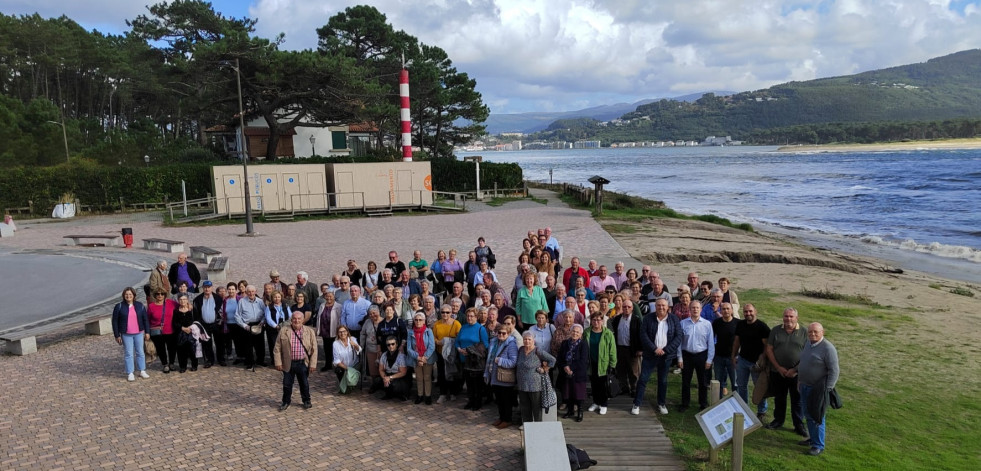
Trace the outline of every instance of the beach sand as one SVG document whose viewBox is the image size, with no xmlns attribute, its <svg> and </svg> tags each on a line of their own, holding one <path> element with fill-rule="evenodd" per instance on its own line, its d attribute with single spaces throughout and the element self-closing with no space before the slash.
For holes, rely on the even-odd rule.
<svg viewBox="0 0 981 471">
<path fill-rule="evenodd" d="M 778 152 L 887 152 L 921 150 L 943 150 L 966 149 L 981 149 L 981 138 L 962 139 L 922 140 L 869 144 L 837 144 L 784 146 L 777 149 Z"/>
</svg>

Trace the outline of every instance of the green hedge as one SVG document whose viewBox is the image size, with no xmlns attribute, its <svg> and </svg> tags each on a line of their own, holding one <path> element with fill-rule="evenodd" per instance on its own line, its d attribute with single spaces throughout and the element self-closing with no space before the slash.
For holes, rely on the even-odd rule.
<svg viewBox="0 0 981 471">
<path fill-rule="evenodd" d="M 70 164 L 53 167 L 25 167 L 5 169 L 0 175 L 0 211 L 6 208 L 25 207 L 32 201 L 37 215 L 47 213 L 65 192 L 73 192 L 80 204 L 108 207 L 118 206 L 120 197 L 126 204 L 171 201 L 181 200 L 181 180 L 186 181 L 187 199 L 202 198 L 213 192 L 211 170 L 213 163 L 201 163 L 148 167 L 100 166 L 83 162 L 74 162 Z M 431 161 L 434 191 L 475 191 L 475 163 L 439 158 Z M 496 181 L 499 188 L 514 188 L 522 186 L 522 170 L 515 163 L 481 163 L 481 188 L 491 189 Z M 295 163 L 320 163 L 305 159 L 271 162 L 280 164 Z M 356 160 L 345 158 L 332 161 Z"/>
</svg>

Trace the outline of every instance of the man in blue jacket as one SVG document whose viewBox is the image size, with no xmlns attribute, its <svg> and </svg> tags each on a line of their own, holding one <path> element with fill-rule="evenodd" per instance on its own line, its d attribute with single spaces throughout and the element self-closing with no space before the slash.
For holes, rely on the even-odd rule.
<svg viewBox="0 0 981 471">
<path fill-rule="evenodd" d="M 681 340 L 681 332 L 677 318 L 668 314 L 669 305 L 666 299 L 658 299 L 655 303 L 655 316 L 648 315 L 643 319 L 640 338 L 643 349 L 643 356 L 641 373 L 636 386 L 636 393 L 631 411 L 631 415 L 639 415 L 647 383 L 653 371 L 657 370 L 658 385 L 657 398 L 659 412 L 665 416 L 668 412 L 666 405 L 667 377 L 670 361 L 679 348 Z"/>
</svg>

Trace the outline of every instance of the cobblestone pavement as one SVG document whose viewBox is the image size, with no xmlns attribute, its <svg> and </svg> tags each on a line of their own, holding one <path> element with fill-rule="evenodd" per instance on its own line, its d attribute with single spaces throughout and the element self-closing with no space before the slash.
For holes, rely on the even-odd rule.
<svg viewBox="0 0 981 471">
<path fill-rule="evenodd" d="M 253 372 L 231 367 L 163 375 L 157 362 L 149 367 L 151 379 L 127 383 L 123 374 L 122 350 L 110 337 L 72 336 L 47 345 L 36 354 L 24 357 L 0 356 L 0 469 L 221 469 L 452 470 L 520 468 L 518 429 L 497 430 L 489 425 L 497 413 L 493 405 L 477 413 L 462 410 L 463 400 L 432 406 L 380 401 L 362 393 L 338 397 L 333 374 L 312 374 L 313 410 L 294 407 L 280 414 L 281 374 L 270 368 Z M 229 257 L 229 279 L 247 279 L 256 284 L 266 280 L 269 269 L 276 268 L 289 280 L 297 270 L 306 270 L 315 284 L 328 280 L 351 257 L 364 269 L 370 259 L 383 266 L 389 249 L 396 249 L 406 262 L 418 248 L 430 262 L 438 249 L 458 248 L 463 259 L 482 234 L 498 256 L 498 271 L 507 287 L 512 281 L 521 239 L 530 229 L 551 225 L 566 254 L 578 254 L 609 264 L 621 259 L 630 266 L 640 267 L 585 211 L 570 209 L 552 197 L 547 205 L 522 200 L 493 209 L 477 203 L 468 213 L 400 216 L 381 219 L 353 218 L 255 225 L 258 237 L 240 237 L 242 224 L 188 227 L 162 227 L 156 222 L 131 222 L 138 247 L 142 238 L 158 237 L 217 248 Z M 63 246 L 62 236 L 72 232 L 72 224 L 23 224 L 15 237 L 2 239 L 1 244 L 12 249 L 46 249 Z M 84 233 L 117 233 L 122 223 L 86 219 Z M 174 255 L 132 250 L 172 260 Z M 299 393 L 294 391 L 294 405 L 300 405 Z"/>
</svg>

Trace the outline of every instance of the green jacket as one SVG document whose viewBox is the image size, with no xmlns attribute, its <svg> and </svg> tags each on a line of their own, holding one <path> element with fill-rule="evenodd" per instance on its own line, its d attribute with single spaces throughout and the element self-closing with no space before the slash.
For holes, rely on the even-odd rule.
<svg viewBox="0 0 981 471">
<path fill-rule="evenodd" d="M 597 373 L 600 375 L 605 375 L 609 368 L 615 368 L 617 364 L 617 353 L 614 335 L 610 329 L 604 326 L 600 339 L 599 352 L 598 358 L 590 358 L 591 363 L 598 363 Z M 587 329 L 583 335 L 589 347 L 593 347 L 589 344 L 591 329 Z"/>
</svg>

